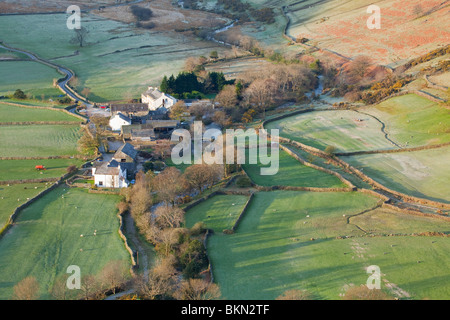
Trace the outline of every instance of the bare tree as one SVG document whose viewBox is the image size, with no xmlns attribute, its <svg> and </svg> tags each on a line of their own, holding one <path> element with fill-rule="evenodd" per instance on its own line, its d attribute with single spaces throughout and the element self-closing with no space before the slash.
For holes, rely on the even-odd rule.
<svg viewBox="0 0 450 320">
<path fill-rule="evenodd" d="M 222 127 L 222 128 L 230 125 L 231 124 L 231 120 L 224 111 L 220 110 L 217 110 L 214 114 L 212 118 L 213 121 Z"/>
<path fill-rule="evenodd" d="M 185 183 L 183 178 L 179 170 L 174 167 L 168 167 L 165 169 L 153 179 L 154 190 L 157 191 L 159 199 L 163 201 L 170 203 L 175 203 L 177 196 L 183 191 Z"/>
<path fill-rule="evenodd" d="M 357 286 L 351 287 L 347 290 L 343 298 L 343 300 L 392 300 L 393 298 L 381 290 L 379 289 L 370 289 L 365 285 L 360 285 L 362 286 Z"/>
<path fill-rule="evenodd" d="M 277 86 L 274 80 L 270 79 L 258 79 L 253 81 L 249 87 L 245 90 L 244 95 L 245 99 L 247 100 L 249 104 L 256 106 L 259 110 L 263 112 L 263 118 L 265 118 L 265 113 L 267 108 L 273 103 L 277 93 Z"/>
<path fill-rule="evenodd" d="M 74 29 L 75 33 L 72 38 L 71 37 L 70 43 L 80 45 L 78 46 L 83 47 L 86 43 L 86 39 L 88 36 L 89 32 L 86 28 L 82 27 L 79 29 Z"/>
<path fill-rule="evenodd" d="M 215 300 L 220 298 L 220 289 L 216 284 L 208 282 L 202 279 L 190 279 L 183 281 L 178 289 L 175 293 L 175 297 L 179 300 Z"/>
<path fill-rule="evenodd" d="M 102 285 L 105 289 L 111 289 L 114 295 L 117 288 L 124 284 L 127 278 L 128 271 L 125 262 L 121 260 L 117 261 L 111 261 L 104 266 L 100 273 L 100 281 Z"/>
<path fill-rule="evenodd" d="M 83 296 L 85 300 L 93 299 L 96 293 L 97 295 L 99 288 L 99 283 L 97 279 L 94 275 L 86 275 L 82 277 L 81 282 L 81 289 Z"/>
<path fill-rule="evenodd" d="M 356 82 L 361 81 L 365 75 L 369 67 L 372 63 L 370 57 L 364 56 L 357 56 L 350 64 L 348 70 L 348 72 L 352 80 Z"/>
<path fill-rule="evenodd" d="M 231 108 L 235 107 L 238 103 L 238 97 L 237 99 L 236 89 L 234 85 L 227 85 L 223 87 L 223 88 L 216 97 L 215 100 L 216 101 L 220 103 L 220 105 L 226 108 Z"/>
<path fill-rule="evenodd" d="M 13 299 L 16 300 L 35 300 L 39 298 L 39 284 L 35 277 L 31 276 L 28 276 L 22 280 L 13 287 Z"/>
<path fill-rule="evenodd" d="M 180 227 L 184 220 L 184 211 L 178 207 L 174 206 L 162 205 L 157 208 L 154 213 L 155 217 L 155 222 L 161 229 L 168 228 L 176 228 Z"/>
<path fill-rule="evenodd" d="M 312 300 L 311 294 L 305 290 L 301 290 L 291 289 L 293 290 L 288 290 L 286 291 L 281 295 L 276 298 L 276 300 Z"/>
</svg>

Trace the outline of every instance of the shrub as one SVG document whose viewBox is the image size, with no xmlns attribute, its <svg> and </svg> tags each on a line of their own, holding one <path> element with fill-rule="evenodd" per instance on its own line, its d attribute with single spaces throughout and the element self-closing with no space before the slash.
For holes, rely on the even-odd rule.
<svg viewBox="0 0 450 320">
<path fill-rule="evenodd" d="M 190 234 L 193 236 L 197 236 L 202 234 L 206 232 L 206 226 L 204 222 L 197 222 L 190 230 Z"/>
<path fill-rule="evenodd" d="M 22 100 L 27 98 L 26 94 L 22 91 L 23 90 L 18 89 L 14 92 L 13 97 L 16 99 L 20 99 Z"/>
<path fill-rule="evenodd" d="M 74 165 L 70 165 L 72 166 L 67 167 L 66 172 L 69 174 L 75 173 L 77 171 L 77 167 Z"/>
<path fill-rule="evenodd" d="M 236 182 L 236 186 L 237 186 L 241 188 L 251 187 L 252 185 L 252 183 L 250 179 L 246 176 L 242 176 L 238 178 Z"/>
<path fill-rule="evenodd" d="M 327 146 L 324 151 L 326 151 L 324 152 L 331 156 L 332 155 L 336 152 L 336 147 L 334 146 Z"/>
</svg>

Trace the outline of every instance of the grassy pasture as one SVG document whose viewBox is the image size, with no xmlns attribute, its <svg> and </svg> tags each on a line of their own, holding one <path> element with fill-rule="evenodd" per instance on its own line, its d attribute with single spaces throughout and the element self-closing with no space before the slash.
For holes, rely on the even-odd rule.
<svg viewBox="0 0 450 320">
<path fill-rule="evenodd" d="M 27 157 L 40 156 L 71 155 L 77 155 L 77 142 L 80 137 L 79 129 L 79 125 L 33 125 L 29 126 L 0 126 L 0 135 L 2 138 L 2 147 L 0 152 L 0 156 L 6 157 L 17 156 L 29 156 Z"/>
<path fill-rule="evenodd" d="M 40 283 L 40 299 L 51 299 L 49 291 L 57 277 L 66 273 L 68 265 L 78 265 L 81 269 L 81 275 L 95 274 L 108 262 L 112 260 L 122 260 L 129 263 L 129 256 L 117 232 L 119 225 L 115 205 L 119 200 L 119 196 L 98 194 L 90 194 L 80 189 L 67 189 L 61 186 L 43 197 L 21 212 L 15 224 L 0 241 L 0 299 L 11 299 L 13 285 L 27 276 L 34 276 Z M 97 229 L 97 236 L 92 234 Z"/>
<path fill-rule="evenodd" d="M 0 160 L 0 180 L 9 180 L 32 179 L 54 178 L 59 177 L 65 174 L 68 167 L 72 165 L 80 166 L 86 161 L 78 159 L 53 159 L 31 160 Z M 35 169 L 35 165 L 45 165 L 46 170 L 39 171 Z"/>
<path fill-rule="evenodd" d="M 450 111 L 440 106 L 436 103 L 415 94 L 409 94 L 389 99 L 373 107 L 367 107 L 362 109 L 363 111 L 373 115 L 385 123 L 387 132 L 392 139 L 402 145 L 410 147 L 417 146 L 450 142 Z"/>
<path fill-rule="evenodd" d="M 208 250 L 215 278 L 221 288 L 224 299 L 274 299 L 288 289 L 306 289 L 317 299 L 339 299 L 347 286 L 365 284 L 368 276 L 365 269 L 372 264 L 380 266 L 382 274 L 382 289 L 390 291 L 389 286 L 395 285 L 404 290 L 398 297 L 418 299 L 427 298 L 447 299 L 450 295 L 447 269 L 442 267 L 448 264 L 448 256 L 445 252 L 450 248 L 450 238 L 400 236 L 402 237 L 362 237 L 364 232 L 351 223 L 347 224 L 345 215 L 353 215 L 376 204 L 376 199 L 366 195 L 355 193 L 317 193 L 277 191 L 257 193 L 236 233 L 232 235 L 215 234 L 208 240 Z M 398 227 L 384 229 L 380 221 L 368 221 L 370 227 L 379 232 L 395 230 L 410 231 L 444 230 L 448 228 L 439 220 L 435 225 L 431 219 L 422 226 L 423 221 L 413 219 L 408 221 L 409 217 L 389 217 L 389 221 L 395 225 L 405 218 L 407 227 Z M 337 235 L 357 236 L 349 239 L 335 239 Z"/>
<path fill-rule="evenodd" d="M 185 216 L 186 220 L 186 227 L 191 228 L 196 222 L 203 221 L 206 225 L 207 228 L 214 230 L 215 233 L 220 233 L 225 229 L 231 229 L 235 223 L 248 199 L 248 196 L 238 195 L 217 195 L 201 203 L 188 211 Z"/>
<path fill-rule="evenodd" d="M 270 166 L 262 165 L 259 160 L 257 164 L 248 164 L 242 165 L 248 175 L 256 184 L 264 186 L 280 185 L 285 186 L 312 187 L 331 188 L 345 187 L 347 186 L 336 177 L 326 173 L 303 165 L 284 151 L 280 149 L 279 156 L 279 169 L 276 175 L 261 175 L 261 168 Z"/>
<path fill-rule="evenodd" d="M 17 184 L 8 186 L 6 185 L 0 185 L 0 230 L 8 220 L 10 216 L 13 212 L 15 208 L 21 205 L 27 201 L 27 198 L 31 198 L 48 187 L 45 183 L 35 183 L 33 184 Z"/>
<path fill-rule="evenodd" d="M 41 109 L 37 108 L 33 109 L 29 108 L 24 108 L 16 106 L 4 104 L 0 103 L 0 122 L 18 122 L 41 121 L 66 121 L 81 122 L 81 120 L 64 112 L 56 110 Z"/>
<path fill-rule="evenodd" d="M 362 155 L 347 157 L 342 157 L 343 160 L 358 168 L 362 169 L 365 174 L 382 184 L 397 191 L 419 197 L 423 197 L 439 201 L 450 202 L 450 187 L 448 182 L 450 178 L 450 173 L 448 169 L 448 164 L 450 161 L 450 146 L 443 148 L 419 151 L 393 154 L 382 154 Z"/>
<path fill-rule="evenodd" d="M 350 223 L 356 225 L 365 231 L 372 234 L 395 234 L 402 233 L 406 234 L 426 232 L 439 232 L 450 233 L 450 223 L 447 221 L 426 217 L 410 215 L 381 208 L 379 208 L 361 215 L 350 218 Z"/>
<path fill-rule="evenodd" d="M 266 125 L 267 129 L 280 129 L 280 136 L 313 146 L 323 150 L 329 145 L 335 146 L 339 152 L 346 152 L 367 150 L 390 149 L 396 147 L 385 139 L 384 135 L 381 130 L 381 124 L 372 117 L 348 110 L 334 110 L 330 111 L 314 111 L 271 122 Z"/>
<path fill-rule="evenodd" d="M 62 78 L 62 75 L 52 68 L 36 62 L 30 61 L 0 61 L 0 68 L 4 76 L 0 76 L 0 95 L 7 95 L 11 96 L 17 89 L 21 89 L 30 98 L 34 97 L 40 100 L 43 96 L 47 101 L 50 98 L 56 99 L 62 92 L 56 88 L 53 87 L 53 79 L 57 79 Z M 3 18 L 0 18 L 0 25 Z"/>
<path fill-rule="evenodd" d="M 37 54 L 43 58 L 72 69 L 78 77 L 79 81 L 73 84 L 79 92 L 86 87 L 92 91 L 89 97 L 92 101 L 102 102 L 110 100 L 123 100 L 138 97 L 150 85 L 159 85 L 160 81 L 164 75 L 176 74 L 182 69 L 185 59 L 191 56 L 208 56 L 211 51 L 216 50 L 221 54 L 227 49 L 214 43 L 188 38 L 179 34 L 149 30 L 137 29 L 132 25 L 110 20 L 87 14 L 83 16 L 83 26 L 89 30 L 86 45 L 82 48 L 70 43 L 74 31 L 66 29 L 66 14 L 10 16 L 1 16 L 0 21 L 0 28 L 7 28 L 11 31 L 9 35 L 4 34 L 3 41 L 12 46 L 25 49 Z"/>
</svg>

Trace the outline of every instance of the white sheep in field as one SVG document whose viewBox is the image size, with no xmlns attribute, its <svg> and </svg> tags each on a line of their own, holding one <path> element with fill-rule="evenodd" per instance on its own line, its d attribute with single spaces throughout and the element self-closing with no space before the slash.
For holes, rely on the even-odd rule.
<svg viewBox="0 0 450 320">
<path fill-rule="evenodd" d="M 83 233 L 82 235 L 81 233 L 80 237 L 84 237 Z"/>
</svg>

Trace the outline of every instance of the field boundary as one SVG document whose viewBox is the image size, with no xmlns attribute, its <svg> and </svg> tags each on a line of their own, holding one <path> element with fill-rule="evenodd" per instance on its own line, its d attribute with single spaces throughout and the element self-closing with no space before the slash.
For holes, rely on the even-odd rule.
<svg viewBox="0 0 450 320">
<path fill-rule="evenodd" d="M 355 156 L 359 155 L 380 154 L 398 153 L 407 152 L 412 152 L 424 150 L 443 148 L 444 147 L 450 146 L 450 142 L 446 142 L 446 143 L 437 144 L 433 145 L 428 145 L 416 147 L 406 148 L 397 149 L 375 150 L 362 151 L 346 152 L 340 152 L 333 154 L 336 156 Z"/>
<path fill-rule="evenodd" d="M 411 196 L 391 189 L 386 187 L 380 183 L 377 182 L 371 178 L 341 159 L 334 155 L 330 155 L 323 151 L 296 141 L 294 140 L 281 137 L 278 137 L 280 142 L 284 142 L 295 146 L 312 154 L 323 158 L 328 159 L 338 166 L 343 168 L 347 172 L 358 177 L 371 185 L 376 189 L 382 190 L 388 193 L 406 203 L 413 203 L 425 205 L 429 205 L 433 207 L 445 209 L 450 209 L 450 204 Z M 270 137 L 270 135 L 264 127 L 267 123 L 279 120 L 296 114 L 300 114 L 302 112 L 298 112 L 276 117 L 263 121 L 260 130 L 264 130 L 268 137 Z M 432 215 L 438 217 L 440 215 Z"/>
<path fill-rule="evenodd" d="M 339 180 L 345 184 L 350 188 L 354 189 L 356 188 L 351 182 L 346 179 L 340 174 L 334 171 L 318 166 L 306 161 L 293 151 L 289 149 L 289 148 L 285 146 L 280 144 L 280 148 L 298 161 L 303 165 L 307 166 L 320 171 L 336 176 Z"/>
<path fill-rule="evenodd" d="M 77 118 L 81 120 L 86 121 L 86 118 L 78 114 L 70 112 L 65 108 L 46 107 L 44 106 L 26 105 L 15 103 L 10 102 L 0 101 L 0 104 L 2 104 L 14 106 L 23 108 L 34 109 L 44 109 L 53 111 L 57 112 L 60 111 Z M 80 122 L 75 121 L 74 120 L 77 124 Z"/>
<path fill-rule="evenodd" d="M 3 227 L 0 231 L 0 239 L 6 232 L 14 223 L 19 213 L 33 203 L 60 185 L 60 181 L 55 182 L 52 186 L 51 186 L 45 189 L 32 198 L 31 198 L 26 202 L 19 206 L 15 208 L 8 221 Z"/>
<path fill-rule="evenodd" d="M 249 197 L 249 198 L 243 208 L 240 214 L 236 220 L 235 223 L 231 229 L 233 233 L 234 232 L 235 232 L 239 224 L 243 218 L 253 198 L 255 193 L 253 192 L 252 192 Z"/>
</svg>

